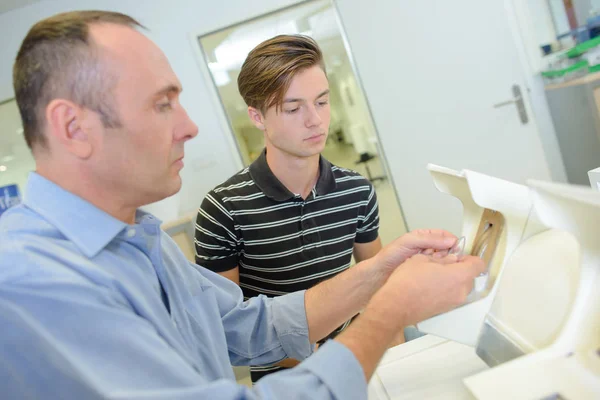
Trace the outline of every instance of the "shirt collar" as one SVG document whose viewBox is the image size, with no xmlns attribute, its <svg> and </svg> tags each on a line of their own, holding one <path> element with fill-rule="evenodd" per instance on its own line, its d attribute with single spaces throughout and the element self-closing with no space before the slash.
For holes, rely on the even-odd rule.
<svg viewBox="0 0 600 400">
<path fill-rule="evenodd" d="M 256 185 L 264 192 L 266 196 L 278 201 L 285 201 L 294 197 L 294 194 L 283 185 L 273 173 L 268 164 L 266 158 L 266 147 L 257 159 L 249 166 L 249 172 Z M 324 195 L 333 191 L 336 187 L 336 182 L 332 170 L 332 164 L 322 156 L 319 157 L 319 169 L 320 173 L 319 178 L 315 186 L 317 195 Z"/>
<path fill-rule="evenodd" d="M 92 258 L 110 243 L 116 236 L 129 225 L 115 218 L 78 196 L 66 190 L 33 171 L 29 176 L 23 202 L 26 206 L 36 212 L 53 225 L 69 240 L 75 244 L 87 257 Z M 146 218 L 155 219 L 150 215 L 138 209 L 136 216 L 136 222 Z M 156 220 L 156 224 L 160 224 L 160 220 Z"/>
</svg>

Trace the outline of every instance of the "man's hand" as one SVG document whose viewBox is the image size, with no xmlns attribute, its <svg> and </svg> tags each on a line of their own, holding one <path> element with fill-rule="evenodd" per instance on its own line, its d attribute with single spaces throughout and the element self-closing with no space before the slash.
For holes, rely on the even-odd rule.
<svg viewBox="0 0 600 400">
<path fill-rule="evenodd" d="M 297 360 L 292 358 L 287 358 L 281 361 L 274 365 L 285 368 L 292 368 L 299 364 L 301 362 Z"/>
<path fill-rule="evenodd" d="M 420 252 L 424 253 L 435 252 L 431 257 L 432 259 L 441 258 L 456 244 L 457 238 L 449 232 L 441 230 L 417 230 L 405 235 L 389 244 L 373 257 L 357 264 L 348 270 L 308 290 L 305 297 L 305 303 L 311 341 L 315 342 L 325 337 L 337 327 L 364 309 L 372 297 L 385 283 L 394 270 L 406 260 Z"/>
<path fill-rule="evenodd" d="M 292 368 L 299 364 L 300 362 L 301 361 L 291 358 L 286 358 L 275 365 L 285 368 Z M 315 348 L 314 351 L 318 350 L 319 346 L 319 344 L 315 344 Z"/>
<path fill-rule="evenodd" d="M 441 258 L 445 256 L 448 250 L 456 244 L 457 240 L 456 236 L 449 232 L 443 230 L 427 229 L 423 229 L 413 231 L 402 236 L 386 246 L 375 256 L 377 260 L 376 263 L 383 273 L 388 276 L 401 264 L 416 254 L 421 253 L 431 255 L 436 258 Z"/>
<path fill-rule="evenodd" d="M 361 364 L 367 380 L 370 378 L 384 352 L 392 343 L 395 337 L 403 328 L 449 310 L 463 303 L 473 286 L 473 279 L 485 270 L 484 262 L 477 257 L 467 256 L 460 260 L 454 255 L 436 258 L 420 254 L 414 256 L 407 260 L 397 256 L 392 252 L 388 259 L 389 265 L 393 272 L 385 284 L 374 295 L 362 314 L 343 332 L 335 340 L 347 346 L 353 353 Z M 440 240 L 448 249 L 453 245 L 452 240 L 446 241 Z M 399 268 L 394 264 L 406 260 Z"/>
<path fill-rule="evenodd" d="M 463 257 L 459 260 L 455 254 L 437 258 L 419 254 L 410 258 L 393 272 L 386 283 L 375 295 L 367 308 L 373 307 L 388 318 L 401 321 L 398 325 L 398 329 L 411 325 L 433 316 L 450 310 L 459 305 L 463 304 L 473 287 L 473 279 L 485 270 L 484 261 L 477 257 L 469 256 Z"/>
</svg>

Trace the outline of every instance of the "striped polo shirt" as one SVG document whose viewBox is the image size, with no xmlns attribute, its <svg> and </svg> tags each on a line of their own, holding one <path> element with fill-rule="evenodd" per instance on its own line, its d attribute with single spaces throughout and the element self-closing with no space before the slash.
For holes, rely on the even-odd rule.
<svg viewBox="0 0 600 400">
<path fill-rule="evenodd" d="M 289 191 L 273 174 L 266 161 L 266 150 L 256 161 L 208 193 L 200 207 L 196 223 L 195 243 L 197 264 L 217 272 L 223 272 L 239 266 L 240 286 L 245 297 L 253 297 L 259 295 L 276 296 L 308 288 L 350 267 L 354 243 L 367 243 L 377 239 L 379 225 L 378 206 L 375 191 L 370 182 L 357 173 L 331 164 L 321 155 L 319 163 L 319 179 L 306 199 Z M 251 366 L 251 377 L 253 382 L 282 368 L 274 365 Z M 348 321 L 332 333 L 328 338 L 334 337 L 348 325 Z"/>
<path fill-rule="evenodd" d="M 289 191 L 274 175 L 267 164 L 265 150 L 256 161 L 208 193 L 200 207 L 196 223 L 195 243 L 197 264 L 217 272 L 223 272 L 239 266 L 240 285 L 246 298 L 261 294 L 275 296 L 309 288 L 349 267 L 354 243 L 367 243 L 377 239 L 379 223 L 377 199 L 374 189 L 370 182 L 357 173 L 331 164 L 321 155 L 319 164 L 320 175 L 316 185 L 306 199 Z"/>
</svg>

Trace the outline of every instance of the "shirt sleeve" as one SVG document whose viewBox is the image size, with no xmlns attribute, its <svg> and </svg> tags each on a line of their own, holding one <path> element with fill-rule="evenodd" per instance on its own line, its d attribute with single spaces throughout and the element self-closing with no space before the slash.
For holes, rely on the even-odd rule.
<svg viewBox="0 0 600 400">
<path fill-rule="evenodd" d="M 367 399 L 367 385 L 362 368 L 350 350 L 342 344 L 334 340 L 330 340 L 326 343 L 313 355 L 294 368 L 285 370 L 268 375 L 260 380 L 255 384 L 254 389 L 259 395 L 259 399 L 268 398 L 265 394 L 269 394 L 278 399 L 296 398 L 297 394 L 288 389 L 306 385 L 307 398 L 314 399 L 346 399 L 350 400 Z"/>
<path fill-rule="evenodd" d="M 204 199 L 199 209 L 196 222 L 195 235 L 196 263 L 215 272 L 221 272 L 233 269 L 238 265 L 238 240 L 235 229 L 233 217 L 216 194 L 212 190 Z"/>
<path fill-rule="evenodd" d="M 274 363 L 288 357 L 303 360 L 312 354 L 314 347 L 308 340 L 309 331 L 304 302 L 305 290 L 274 298 L 269 298 L 263 295 L 257 296 L 244 301 L 241 289 L 230 280 L 210 271 L 194 265 L 203 280 L 204 292 L 212 296 L 202 301 L 216 303 L 225 332 L 231 365 L 260 365 Z"/>
<path fill-rule="evenodd" d="M 350 350 L 340 343 L 332 340 L 321 346 L 318 352 L 312 354 L 314 347 L 308 340 L 308 325 L 304 300 L 305 290 L 273 298 L 261 295 L 242 302 L 242 294 L 238 286 L 226 278 L 208 271 L 200 271 L 204 277 L 212 282 L 217 291 L 217 299 L 223 318 L 232 365 L 272 363 L 274 355 L 279 359 L 289 357 L 304 361 L 294 368 L 271 374 L 263 378 L 252 388 L 258 399 L 278 399 L 292 397 L 316 399 L 367 399 L 367 385 L 362 368 Z M 294 391 L 301 387 L 307 390 L 299 392 Z"/>
<path fill-rule="evenodd" d="M 379 213 L 377 197 L 374 187 L 371 184 L 366 207 L 364 207 L 364 212 L 359 218 L 355 242 L 360 243 L 368 243 L 373 241 L 378 238 L 379 222 Z"/>
<path fill-rule="evenodd" d="M 205 381 L 190 368 L 186 368 L 168 349 L 162 346 L 144 351 L 136 343 L 136 334 L 149 333 L 138 330 L 116 341 L 113 334 L 103 347 L 98 347 L 96 340 L 87 342 L 88 351 L 79 353 L 72 341 L 61 343 L 40 325 L 28 311 L 7 301 L 4 297 L 0 302 L 0 323 L 11 328 L 0 330 L 1 347 L 0 382 L 4 398 L 30 398 L 91 399 L 147 399 L 164 400 L 181 399 L 263 400 L 288 398 L 335 399 L 366 399 L 366 387 L 360 366 L 347 348 L 340 344 L 334 343 L 325 345 L 318 355 L 293 369 L 266 377 L 251 389 L 228 380 Z M 115 383 L 104 379 L 103 369 L 111 369 L 115 375 L 119 374 L 122 385 L 115 391 Z M 140 351 L 148 355 L 140 364 Z M 150 345 L 142 335 L 142 346 Z M 123 355 L 117 359 L 113 356 L 118 351 Z M 143 382 L 136 379 L 144 374 Z M 114 348 L 118 341 L 121 346 Z"/>
<path fill-rule="evenodd" d="M 45 398 L 49 396 L 65 399 L 180 399 L 265 400 L 286 398 L 335 399 L 366 399 L 366 383 L 360 366 L 348 348 L 336 342 L 328 343 L 315 355 L 307 359 L 297 367 L 265 378 L 251 389 L 228 379 L 208 380 L 168 345 L 151 324 L 132 310 L 111 290 L 75 275 L 62 275 L 54 278 L 30 276 L 11 282 L 0 282 L 0 325 L 11 329 L 0 329 L 0 385 L 6 398 Z M 281 345 L 294 355 L 296 335 L 304 336 L 293 332 L 305 324 L 292 321 L 305 310 L 300 304 L 299 294 L 275 302 L 268 299 L 258 299 L 253 306 L 265 313 L 264 304 L 271 303 L 273 323 L 281 336 L 291 336 L 289 343 Z M 0 263 L 2 269 L 21 261 L 21 258 L 4 258 Z M 233 313 L 248 313 L 242 308 L 236 308 Z M 288 310 L 297 313 L 288 316 Z"/>
</svg>

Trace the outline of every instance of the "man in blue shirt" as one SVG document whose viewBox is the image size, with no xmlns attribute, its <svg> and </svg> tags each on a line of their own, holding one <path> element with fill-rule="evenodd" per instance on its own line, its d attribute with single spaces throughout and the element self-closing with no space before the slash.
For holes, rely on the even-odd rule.
<svg viewBox="0 0 600 400">
<path fill-rule="evenodd" d="M 403 327 L 461 304 L 472 287 L 473 278 L 484 269 L 479 258 L 446 256 L 444 250 L 453 246 L 457 238 L 444 231 L 419 231 L 403 236 L 371 259 L 309 290 L 271 299 L 261 296 L 244 303 L 239 287 L 227 279 L 188 262 L 172 240 L 160 230 L 160 221 L 137 208 L 178 192 L 185 142 L 196 136 L 198 130 L 179 103 L 181 85 L 160 49 L 136 29 L 140 25 L 128 16 L 112 12 L 84 11 L 57 15 L 32 26 L 18 53 L 14 68 L 14 85 L 26 139 L 36 159 L 36 171 L 30 177 L 22 204 L 7 211 L 0 220 L 0 385 L 4 398 L 114 399 L 278 399 L 286 397 L 320 399 L 366 399 L 366 384 L 389 343 Z M 230 365 L 268 364 L 288 357 L 304 360 L 295 368 L 268 376 L 251 389 L 236 384 Z M 363 312 L 347 330 L 312 356 L 313 344 L 363 308 Z M 438 250 L 437 257 L 417 254 L 426 248 L 428 253 Z"/>
</svg>

